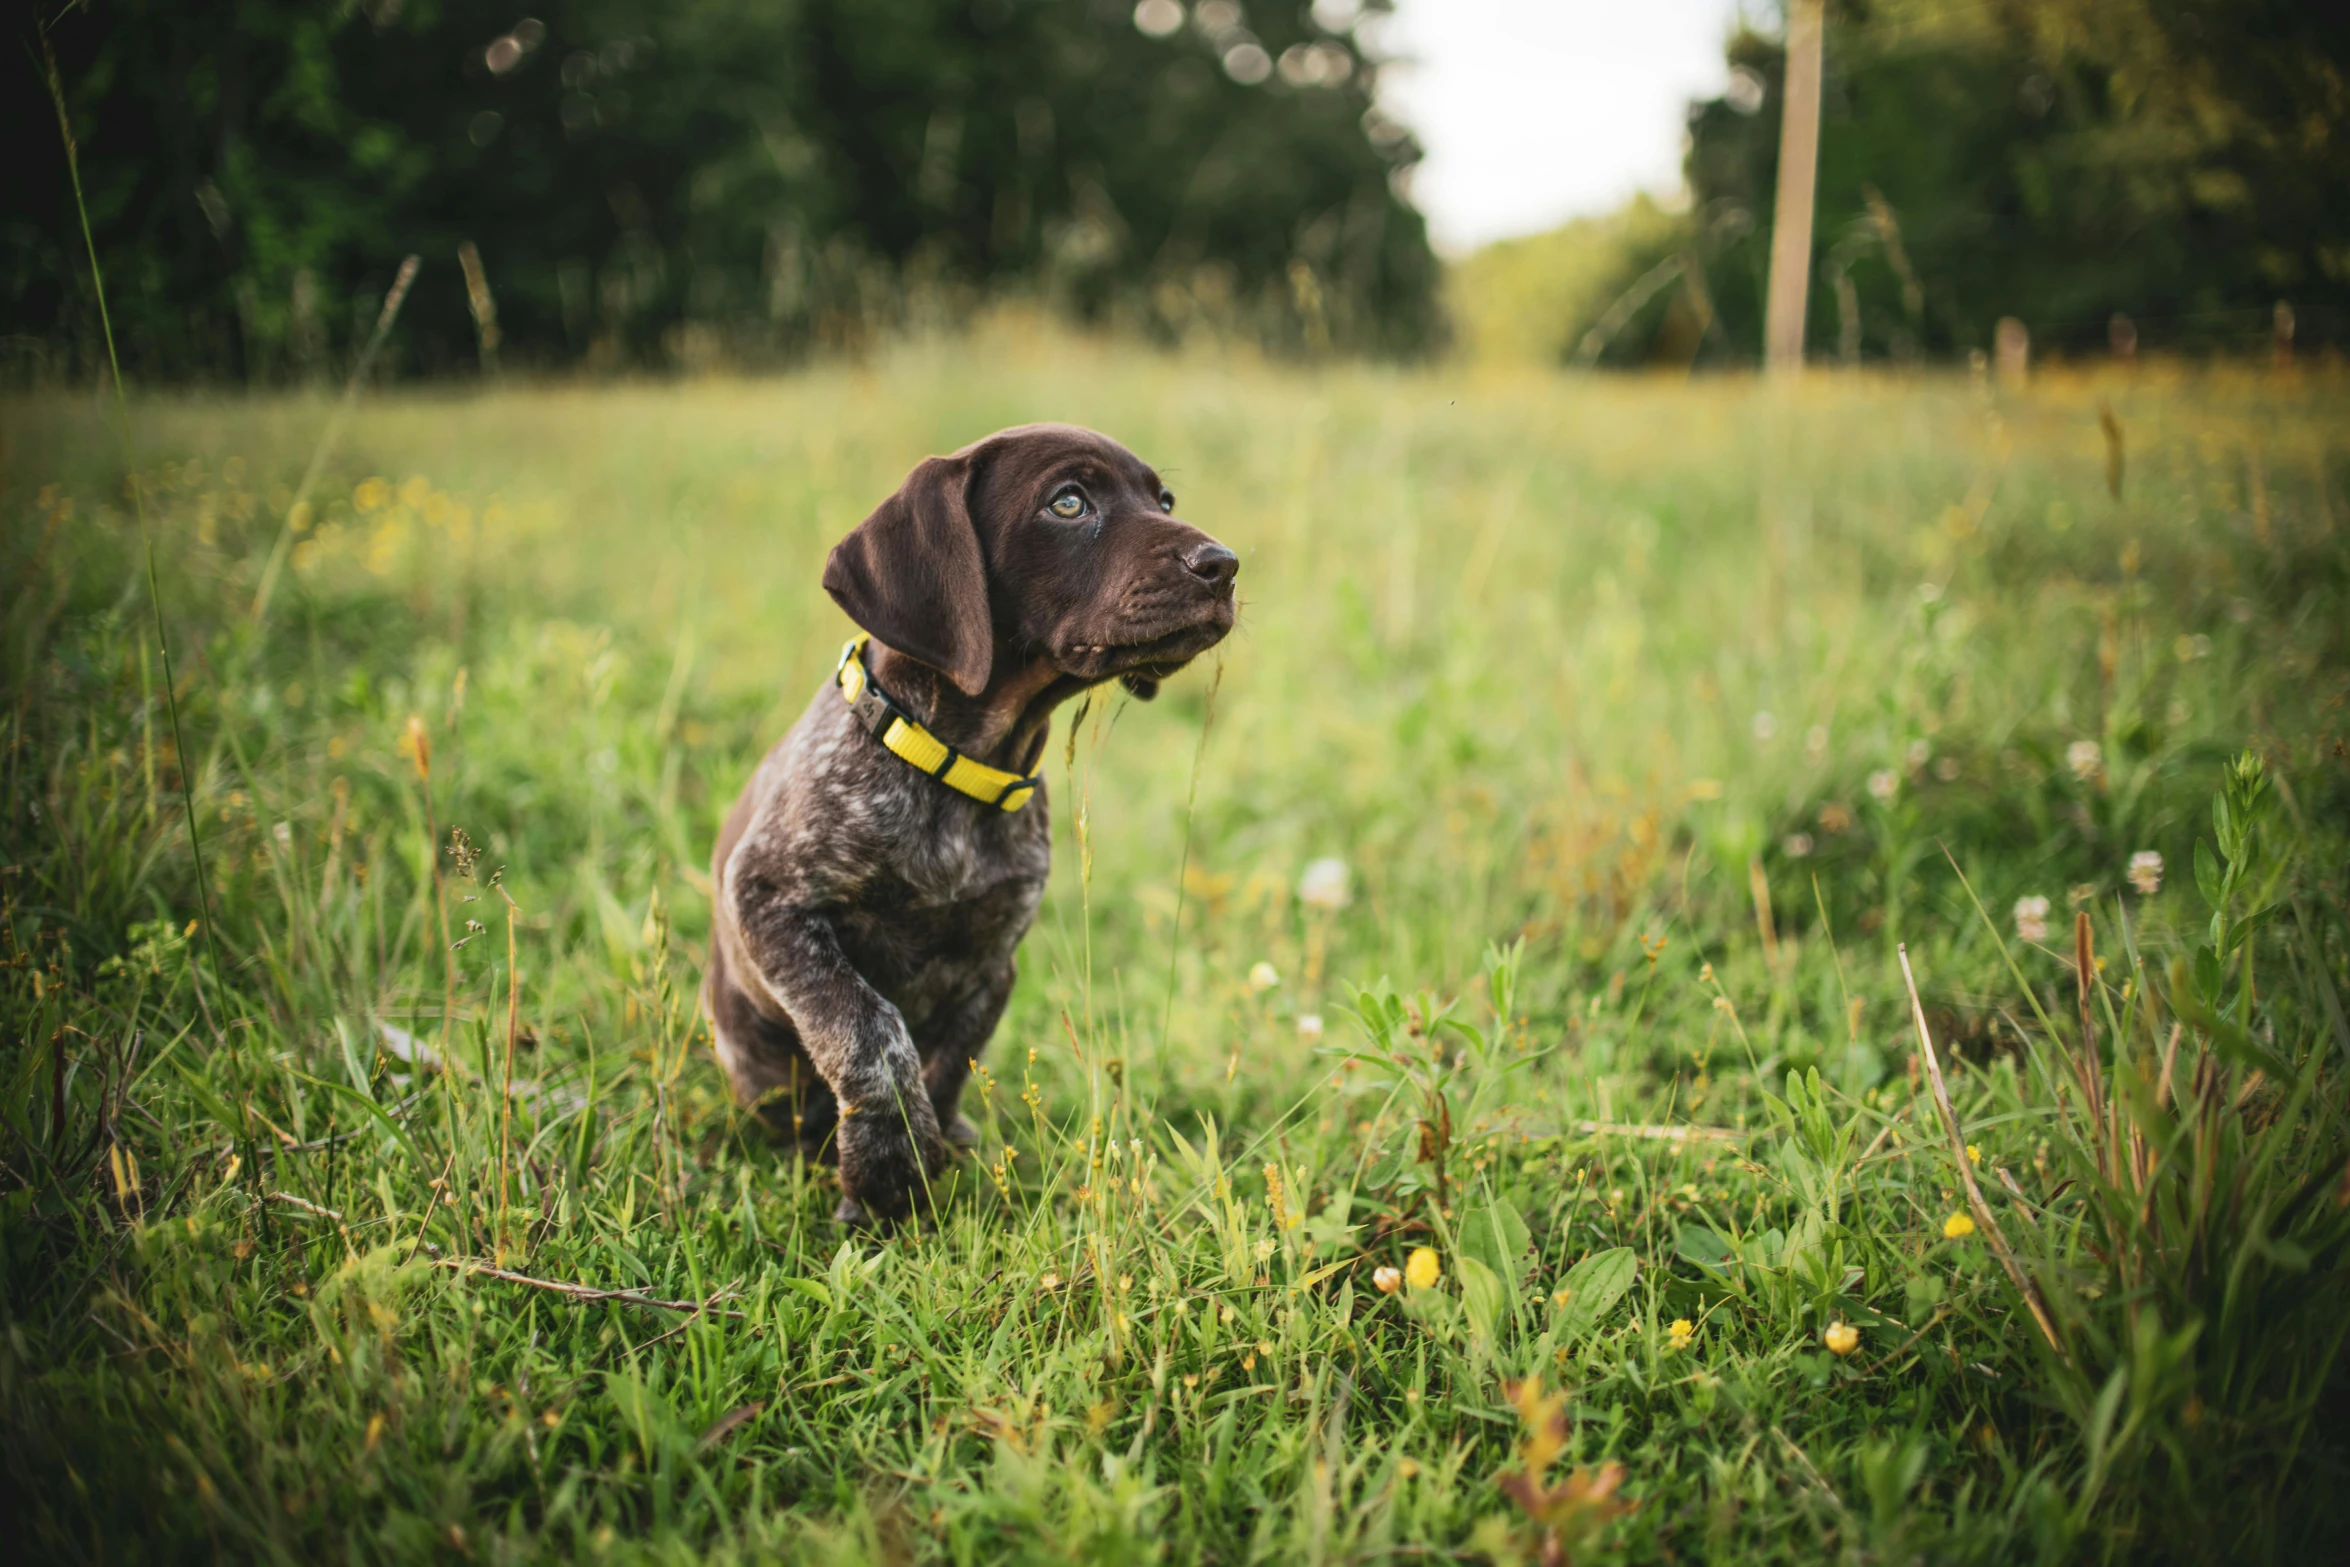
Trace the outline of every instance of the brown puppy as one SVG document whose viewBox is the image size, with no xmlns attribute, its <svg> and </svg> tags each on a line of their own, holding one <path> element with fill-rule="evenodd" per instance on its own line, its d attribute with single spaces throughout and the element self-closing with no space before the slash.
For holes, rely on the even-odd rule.
<svg viewBox="0 0 2350 1567">
<path fill-rule="evenodd" d="M 1015 949 L 1037 909 L 1049 867 L 1050 837 L 1039 767 L 1056 706 L 1112 677 L 1141 697 L 1232 628 L 1237 557 L 1213 538 L 1173 517 L 1174 499 L 1151 468 L 1114 441 L 1074 426 L 1038 425 L 1002 431 L 948 457 L 928 459 L 830 554 L 823 586 L 870 638 L 763 761 L 725 823 L 714 854 L 714 942 L 704 994 L 719 1054 L 738 1097 L 797 1135 L 803 1154 L 839 1160 L 845 1222 L 892 1220 L 911 1214 L 954 1142 L 974 1137 L 957 1109 L 969 1062 L 983 1050 L 1013 987 Z"/>
</svg>

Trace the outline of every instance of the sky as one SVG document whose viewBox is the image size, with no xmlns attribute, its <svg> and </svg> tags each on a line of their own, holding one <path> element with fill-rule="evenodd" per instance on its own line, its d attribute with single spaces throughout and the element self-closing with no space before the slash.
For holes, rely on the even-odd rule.
<svg viewBox="0 0 2350 1567">
<path fill-rule="evenodd" d="M 1412 199 L 1428 215 L 1438 248 L 1455 255 L 1495 239 L 1539 232 L 1572 217 L 1610 210 L 1637 191 L 1678 192 L 1686 103 L 1718 94 L 1727 76 L 1722 47 L 1738 10 L 1736 0 L 1400 0 L 1379 41 L 1385 52 L 1410 58 L 1382 75 L 1380 102 L 1417 133 L 1428 155 L 1414 176 Z"/>
</svg>

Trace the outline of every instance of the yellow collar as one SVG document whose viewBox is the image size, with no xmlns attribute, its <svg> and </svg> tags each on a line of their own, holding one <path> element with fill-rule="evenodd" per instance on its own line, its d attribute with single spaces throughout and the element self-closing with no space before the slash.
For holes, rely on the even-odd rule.
<svg viewBox="0 0 2350 1567">
<path fill-rule="evenodd" d="M 1009 813 L 1019 811 L 1043 781 L 1041 775 L 1025 777 L 975 761 L 944 742 L 905 712 L 876 684 L 863 656 L 870 635 L 861 632 L 844 646 L 834 679 L 858 722 L 888 750 L 912 766 L 966 796 Z"/>
</svg>

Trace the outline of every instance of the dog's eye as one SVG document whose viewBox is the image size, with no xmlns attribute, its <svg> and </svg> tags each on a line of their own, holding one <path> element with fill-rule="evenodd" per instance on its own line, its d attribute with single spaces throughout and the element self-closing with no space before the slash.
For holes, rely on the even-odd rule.
<svg viewBox="0 0 2350 1567">
<path fill-rule="evenodd" d="M 1159 503 L 1163 512 L 1171 514 L 1175 507 L 1176 499 L 1173 493 L 1167 490 L 1162 490 L 1159 497 Z"/>
<path fill-rule="evenodd" d="M 1086 497 L 1081 490 L 1072 487 L 1059 492 L 1049 504 L 1049 510 L 1056 516 L 1066 520 L 1073 520 L 1083 515 L 1087 509 Z"/>
</svg>

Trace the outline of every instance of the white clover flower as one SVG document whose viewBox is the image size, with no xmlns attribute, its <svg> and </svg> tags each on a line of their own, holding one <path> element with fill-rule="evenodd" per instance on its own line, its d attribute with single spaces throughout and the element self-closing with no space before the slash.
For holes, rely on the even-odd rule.
<svg viewBox="0 0 2350 1567">
<path fill-rule="evenodd" d="M 2066 750 L 2066 764 L 2077 780 L 2088 782 L 2094 780 L 2102 770 L 2102 758 L 2101 747 L 2097 741 L 2085 739 L 2071 743 Z"/>
<path fill-rule="evenodd" d="M 1269 962 L 1260 960 L 1251 967 L 1248 976 L 1248 984 L 1252 993 L 1262 993 L 1280 985 L 1280 977 L 1276 969 Z"/>
<path fill-rule="evenodd" d="M 1881 769 L 1871 773 L 1867 781 L 1867 788 L 1870 795 L 1881 802 L 1891 803 L 1898 791 L 1900 781 L 1898 773 L 1890 769 Z"/>
<path fill-rule="evenodd" d="M 2150 897 L 2159 893 L 2164 871 L 2164 859 L 2158 851 L 2142 850 L 2133 854 L 2128 865 L 2128 878 L 2132 886 L 2142 895 Z"/>
<path fill-rule="evenodd" d="M 1310 1043 L 1320 1039 L 1325 1031 L 1322 1017 L 1316 1013 L 1303 1013 L 1296 1018 L 1296 1029 L 1300 1038 Z"/>
<path fill-rule="evenodd" d="M 1333 911 L 1343 907 L 1349 900 L 1349 874 L 1345 861 L 1333 857 L 1314 860 L 1305 867 L 1298 888 L 1298 898 L 1309 907 Z"/>
<path fill-rule="evenodd" d="M 2049 934 L 2048 919 L 2051 904 L 2047 897 L 2035 895 L 2018 899 L 2013 908 L 2013 916 L 2017 937 L 2028 942 L 2043 942 Z"/>
</svg>

